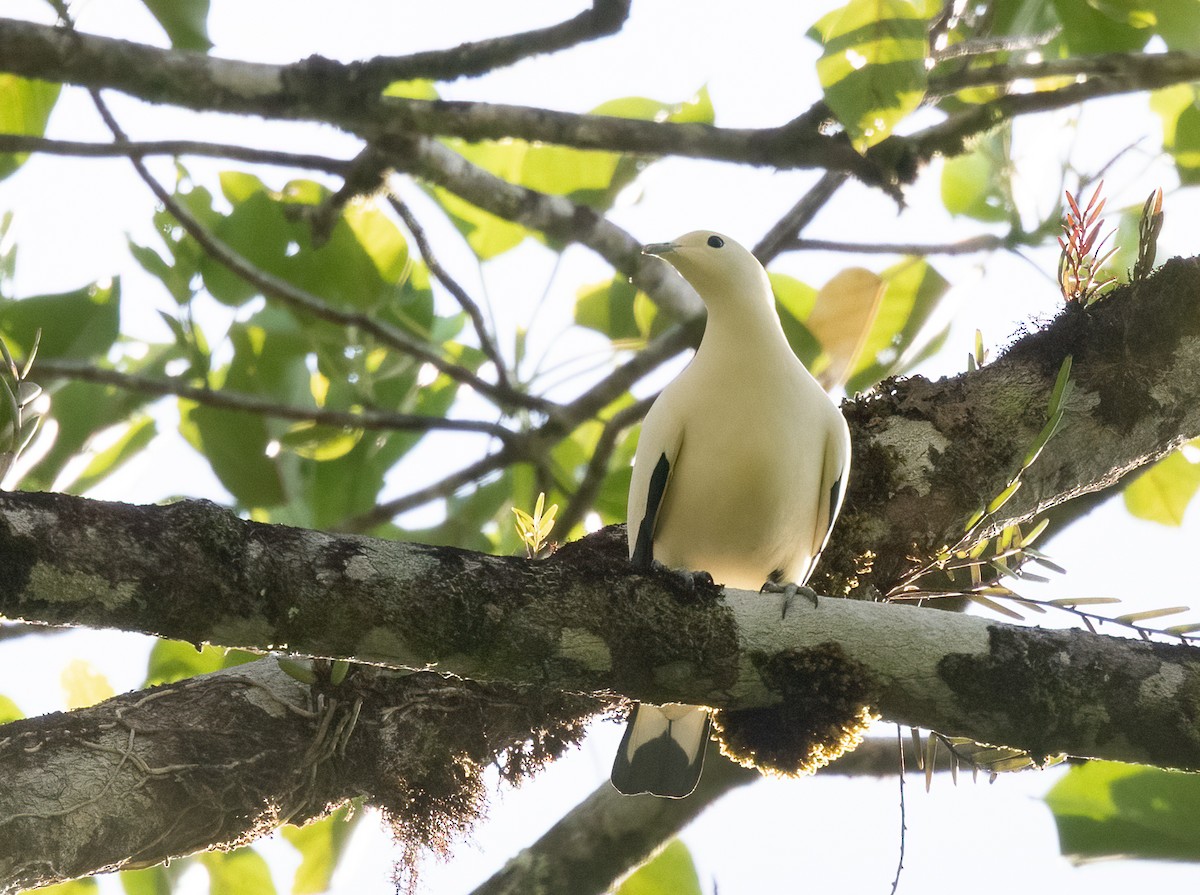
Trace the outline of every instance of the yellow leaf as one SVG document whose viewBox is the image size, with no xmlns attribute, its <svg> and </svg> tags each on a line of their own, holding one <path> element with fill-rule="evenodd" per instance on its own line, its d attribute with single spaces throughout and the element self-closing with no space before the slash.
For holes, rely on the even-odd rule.
<svg viewBox="0 0 1200 895">
<path fill-rule="evenodd" d="M 64 669 L 61 675 L 61 683 L 66 695 L 68 707 L 72 709 L 82 708 L 96 704 L 114 696 L 115 691 L 104 676 L 90 663 L 80 658 L 70 662 Z"/>
<path fill-rule="evenodd" d="M 879 276 L 864 268 L 852 267 L 839 271 L 819 292 L 814 306 L 804 324 L 821 344 L 829 362 L 818 378 L 823 387 L 828 390 L 844 385 L 855 366 L 878 314 L 885 287 L 884 281 Z"/>
</svg>

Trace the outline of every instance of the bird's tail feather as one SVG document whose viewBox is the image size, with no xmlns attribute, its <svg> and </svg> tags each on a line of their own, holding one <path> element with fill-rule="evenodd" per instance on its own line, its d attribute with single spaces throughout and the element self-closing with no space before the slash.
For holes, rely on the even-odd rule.
<svg viewBox="0 0 1200 895">
<path fill-rule="evenodd" d="M 702 707 L 673 704 L 660 706 L 640 704 L 633 709 L 613 766 L 611 780 L 616 789 L 626 795 L 646 793 L 673 798 L 684 798 L 694 790 L 701 774 L 706 744 L 711 730 L 711 720 L 708 710 Z"/>
</svg>

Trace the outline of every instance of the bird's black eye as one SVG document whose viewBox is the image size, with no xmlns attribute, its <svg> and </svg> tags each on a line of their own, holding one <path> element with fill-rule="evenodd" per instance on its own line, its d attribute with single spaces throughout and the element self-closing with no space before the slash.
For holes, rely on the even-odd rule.
<svg viewBox="0 0 1200 895">
<path fill-rule="evenodd" d="M 707 241 L 707 245 L 713 248 L 721 248 L 724 244 L 724 240 L 719 236 L 715 235 L 711 235 Z"/>
</svg>

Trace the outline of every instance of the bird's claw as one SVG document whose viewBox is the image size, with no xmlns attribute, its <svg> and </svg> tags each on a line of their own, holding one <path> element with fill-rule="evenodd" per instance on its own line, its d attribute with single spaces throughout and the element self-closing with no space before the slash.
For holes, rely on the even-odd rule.
<svg viewBox="0 0 1200 895">
<path fill-rule="evenodd" d="M 653 572 L 665 573 L 678 580 L 689 593 L 693 593 L 700 587 L 707 588 L 713 586 L 713 578 L 707 571 L 693 571 L 669 567 L 654 559 L 651 565 Z"/>
<path fill-rule="evenodd" d="M 819 601 L 818 594 L 811 588 L 793 583 L 780 583 L 768 580 L 760 589 L 760 593 L 775 593 L 782 594 L 781 619 L 786 618 L 787 613 L 797 595 L 802 596 L 811 601 L 814 609 L 818 606 Z"/>
</svg>

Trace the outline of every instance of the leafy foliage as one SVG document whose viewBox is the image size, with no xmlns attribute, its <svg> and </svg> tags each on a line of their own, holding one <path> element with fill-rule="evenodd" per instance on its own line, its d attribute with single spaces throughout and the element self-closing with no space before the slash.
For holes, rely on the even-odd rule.
<svg viewBox="0 0 1200 895">
<path fill-rule="evenodd" d="M 1200 861 L 1200 839 L 1195 822 L 1200 813 L 1200 780 L 1195 775 L 1152 768 L 1106 762 L 1090 762 L 1073 768 L 1047 794 L 1046 801 L 1054 815 L 1063 854 L 1080 861 L 1118 857 L 1186 861 Z"/>
</svg>

